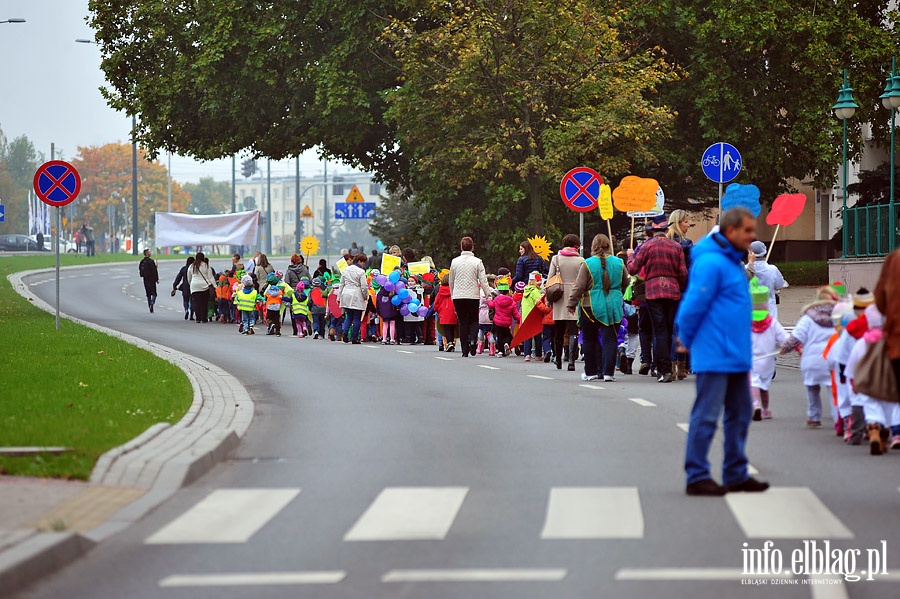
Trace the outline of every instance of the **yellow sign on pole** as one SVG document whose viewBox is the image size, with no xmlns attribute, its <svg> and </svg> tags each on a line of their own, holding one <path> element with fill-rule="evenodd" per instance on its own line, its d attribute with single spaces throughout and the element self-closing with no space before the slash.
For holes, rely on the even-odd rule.
<svg viewBox="0 0 900 599">
<path fill-rule="evenodd" d="M 360 203 L 364 202 L 364 198 L 356 185 L 354 185 L 351 190 L 346 199 L 345 202 L 350 203 Z"/>
<path fill-rule="evenodd" d="M 310 206 L 306 205 L 303 209 L 301 213 L 301 218 L 313 218 L 313 212 Z"/>
</svg>

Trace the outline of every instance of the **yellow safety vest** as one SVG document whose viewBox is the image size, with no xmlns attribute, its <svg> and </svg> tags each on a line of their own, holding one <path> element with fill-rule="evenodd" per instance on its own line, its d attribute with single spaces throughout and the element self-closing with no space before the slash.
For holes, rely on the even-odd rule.
<svg viewBox="0 0 900 599">
<path fill-rule="evenodd" d="M 239 311 L 254 311 L 256 308 L 257 293 L 255 289 L 251 289 L 251 291 L 245 292 L 242 288 L 234 294 L 234 302 Z"/>
<path fill-rule="evenodd" d="M 295 296 L 291 305 L 292 314 L 297 315 L 301 315 L 305 316 L 309 314 L 309 296 L 302 302 L 298 300 L 295 293 Z"/>
</svg>

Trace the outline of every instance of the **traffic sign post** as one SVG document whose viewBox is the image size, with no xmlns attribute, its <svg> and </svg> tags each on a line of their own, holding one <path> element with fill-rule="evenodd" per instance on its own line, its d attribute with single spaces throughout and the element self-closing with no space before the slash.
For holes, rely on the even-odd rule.
<svg viewBox="0 0 900 599">
<path fill-rule="evenodd" d="M 579 213 L 579 229 L 582 242 L 582 254 L 583 252 L 584 220 L 584 213 L 598 209 L 601 186 L 604 182 L 601 176 L 595 171 L 587 167 L 576 167 L 568 172 L 563 178 L 560 185 L 560 196 L 567 207 Z"/>
<path fill-rule="evenodd" d="M 77 197 L 81 188 L 81 179 L 77 170 L 70 163 L 52 159 L 39 167 L 34 175 L 33 182 L 34 191 L 41 201 L 50 206 L 56 206 L 57 226 L 54 233 L 56 252 L 56 330 L 60 329 L 59 303 L 60 295 L 60 249 L 58 240 L 61 233 L 61 208 L 73 202 Z M 54 146 L 51 146 L 51 159 L 54 152 Z"/>
<path fill-rule="evenodd" d="M 735 179 L 741 171 L 743 163 L 740 153 L 733 145 L 723 142 L 718 142 L 708 147 L 701 158 L 701 167 L 706 177 L 719 184 L 719 209 L 721 214 L 721 201 L 723 194 L 723 189 L 722 185 Z"/>
</svg>

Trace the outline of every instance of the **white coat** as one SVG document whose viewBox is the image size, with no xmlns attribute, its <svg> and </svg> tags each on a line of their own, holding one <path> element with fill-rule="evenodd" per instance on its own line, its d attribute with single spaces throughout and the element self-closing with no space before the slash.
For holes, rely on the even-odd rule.
<svg viewBox="0 0 900 599">
<path fill-rule="evenodd" d="M 769 390 L 771 382 L 775 374 L 776 360 L 775 356 L 757 359 L 758 356 L 766 355 L 778 350 L 788 337 L 787 333 L 781 323 L 773 319 L 771 325 L 764 331 L 760 333 L 752 332 L 752 342 L 754 359 L 751 374 L 751 386 L 763 390 Z"/>
</svg>

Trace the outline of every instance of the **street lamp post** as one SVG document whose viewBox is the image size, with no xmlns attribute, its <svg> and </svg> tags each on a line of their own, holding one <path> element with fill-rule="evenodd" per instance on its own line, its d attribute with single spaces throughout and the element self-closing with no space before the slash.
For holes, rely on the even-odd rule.
<svg viewBox="0 0 900 599">
<path fill-rule="evenodd" d="M 23 18 L 8 18 L 10 19 L 0 20 L 0 24 L 7 23 L 24 23 L 27 21 Z"/>
<path fill-rule="evenodd" d="M 848 71 L 845 69 L 843 73 L 843 85 L 839 92 L 837 103 L 832 108 L 836 116 L 843 121 L 843 179 L 842 183 L 843 191 L 842 206 L 843 236 L 843 243 L 842 254 L 845 258 L 847 254 L 848 237 L 847 222 L 847 190 L 848 168 L 848 129 L 847 120 L 853 116 L 858 106 L 854 101 L 852 95 L 853 89 L 848 86 Z"/>
<path fill-rule="evenodd" d="M 889 243 L 887 251 L 891 251 L 896 244 L 895 185 L 895 120 L 896 110 L 900 105 L 900 77 L 896 69 L 896 57 L 892 57 L 892 63 L 891 72 L 887 79 L 885 90 L 880 98 L 884 107 L 891 109 L 890 128 L 890 167 L 889 224 Z"/>
</svg>

